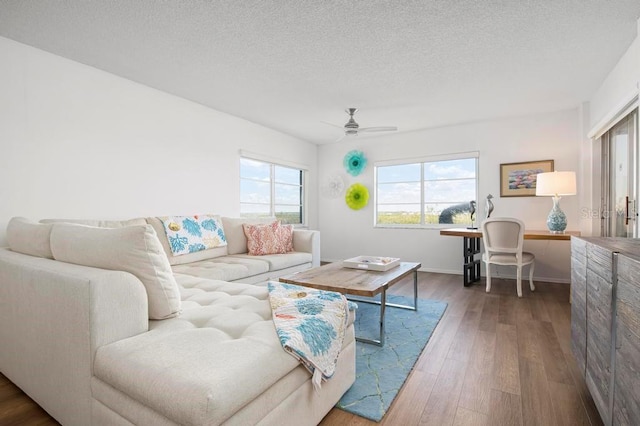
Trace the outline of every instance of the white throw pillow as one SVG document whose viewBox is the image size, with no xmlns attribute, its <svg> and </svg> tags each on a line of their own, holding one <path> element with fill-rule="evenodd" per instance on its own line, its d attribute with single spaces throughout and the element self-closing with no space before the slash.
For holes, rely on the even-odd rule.
<svg viewBox="0 0 640 426">
<path fill-rule="evenodd" d="M 13 251 L 33 256 L 54 259 L 50 247 L 50 236 L 52 228 L 52 224 L 41 224 L 29 221 L 28 219 L 21 217 L 14 217 L 8 222 L 6 234 L 9 247 Z"/>
<path fill-rule="evenodd" d="M 51 232 L 51 250 L 55 259 L 60 261 L 105 269 L 126 271 L 136 276 L 144 285 L 147 293 L 150 319 L 165 319 L 179 315 L 181 305 L 179 289 L 166 256 L 155 232 L 150 225 L 140 225 L 117 228 L 103 228 L 64 223 L 55 223 Z"/>
</svg>

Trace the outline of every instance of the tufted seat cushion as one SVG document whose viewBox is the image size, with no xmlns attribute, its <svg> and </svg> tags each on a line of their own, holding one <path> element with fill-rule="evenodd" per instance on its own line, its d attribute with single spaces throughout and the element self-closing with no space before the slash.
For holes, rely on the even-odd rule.
<svg viewBox="0 0 640 426">
<path fill-rule="evenodd" d="M 275 254 L 256 256 L 245 254 L 227 255 L 227 259 L 233 258 L 247 260 L 260 260 L 268 263 L 269 271 L 276 271 L 312 262 L 312 257 L 311 253 L 301 252 L 291 252 L 284 254 Z"/>
<path fill-rule="evenodd" d="M 216 280 L 232 281 L 251 276 L 262 274 L 269 271 L 269 263 L 261 259 L 241 258 L 237 257 L 225 256 L 224 257 L 211 259 L 180 265 L 172 265 L 173 274 L 179 274 Z"/>
<path fill-rule="evenodd" d="M 313 259 L 311 253 L 301 252 L 292 252 L 285 254 L 279 254 L 256 256 L 245 254 L 230 255 L 181 265 L 172 265 L 173 274 L 180 274 L 216 280 L 233 281 L 247 277 L 251 277 L 268 272 L 280 271 L 284 269 L 302 265 L 311 264 Z"/>
<path fill-rule="evenodd" d="M 224 421 L 271 388 L 280 389 L 273 398 L 282 400 L 311 376 L 296 360 L 282 349 L 272 321 L 267 288 L 250 285 L 205 279 L 185 275 L 175 274 L 182 297 L 182 313 L 180 317 L 161 321 L 151 321 L 149 332 L 101 347 L 95 357 L 94 374 L 96 378 L 179 424 L 217 424 Z M 276 385 L 284 379 L 290 389 L 284 392 Z"/>
</svg>

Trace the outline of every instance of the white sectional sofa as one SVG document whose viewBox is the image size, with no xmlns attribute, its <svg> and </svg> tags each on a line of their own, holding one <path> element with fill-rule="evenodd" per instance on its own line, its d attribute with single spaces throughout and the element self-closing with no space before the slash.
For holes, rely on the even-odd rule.
<svg viewBox="0 0 640 426">
<path fill-rule="evenodd" d="M 314 391 L 310 373 L 282 348 L 273 324 L 267 287 L 239 282 L 259 283 L 319 263 L 319 233 L 312 231 L 294 230 L 293 253 L 260 257 L 247 255 L 241 218 L 222 218 L 229 245 L 173 258 L 168 248 L 156 218 L 114 222 L 84 221 L 85 225 L 109 226 L 109 230 L 49 221 L 40 225 L 13 219 L 6 233 L 10 248 L 0 249 L 0 370 L 63 425 L 200 425 L 235 424 L 294 425 L 317 424 L 355 380 L 354 314 L 350 314 L 334 377 L 324 382 L 319 392 Z M 153 293 L 147 281 L 156 279 L 175 282 L 179 301 L 164 293 Z M 179 310 L 160 320 L 149 319 L 151 312 L 158 307 L 158 298 L 172 306 L 179 302 Z M 138 262 L 150 268 L 139 273 Z M 122 264 L 122 271 L 112 266 Z"/>
</svg>

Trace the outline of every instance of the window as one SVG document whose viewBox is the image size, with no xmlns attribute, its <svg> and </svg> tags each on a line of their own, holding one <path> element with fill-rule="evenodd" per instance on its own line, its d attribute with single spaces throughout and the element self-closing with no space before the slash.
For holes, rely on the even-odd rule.
<svg viewBox="0 0 640 426">
<path fill-rule="evenodd" d="M 601 137 L 602 144 L 601 183 L 601 235 L 606 236 L 630 238 L 638 238 L 638 226 L 636 212 L 636 201 L 638 197 L 638 184 L 640 173 L 638 172 L 636 156 L 640 145 L 638 139 L 638 112 L 637 108 L 619 121 Z"/>
<path fill-rule="evenodd" d="M 428 226 L 434 224 L 471 224 L 470 209 L 470 200 L 477 200 L 477 153 L 467 154 L 428 160 L 427 159 L 404 163 L 378 163 L 375 168 L 376 178 L 376 213 L 375 224 L 381 226 L 395 226 L 399 225 L 416 226 Z"/>
<path fill-rule="evenodd" d="M 275 217 L 283 223 L 290 224 L 304 224 L 303 206 L 304 194 L 304 170 L 267 162 L 241 157 L 240 162 L 240 217 Z"/>
</svg>

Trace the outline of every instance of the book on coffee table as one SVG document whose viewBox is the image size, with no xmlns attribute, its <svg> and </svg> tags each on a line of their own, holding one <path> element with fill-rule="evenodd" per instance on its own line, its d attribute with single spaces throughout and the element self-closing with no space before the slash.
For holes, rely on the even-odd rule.
<svg viewBox="0 0 640 426">
<path fill-rule="evenodd" d="M 353 258 L 347 259 L 342 262 L 343 267 L 358 269 L 363 269 L 377 271 L 386 271 L 392 269 L 400 264 L 400 259 L 398 258 L 385 257 L 367 256 L 358 256 Z"/>
</svg>

